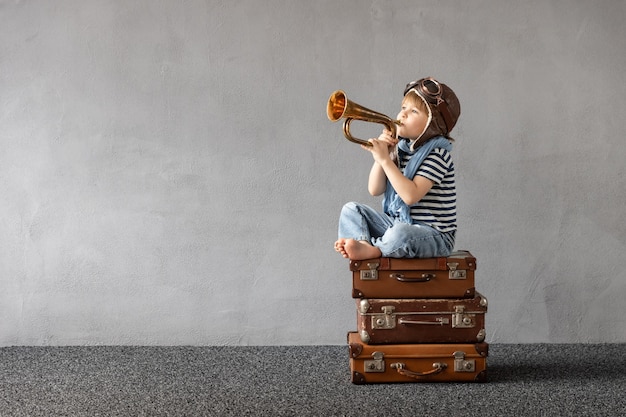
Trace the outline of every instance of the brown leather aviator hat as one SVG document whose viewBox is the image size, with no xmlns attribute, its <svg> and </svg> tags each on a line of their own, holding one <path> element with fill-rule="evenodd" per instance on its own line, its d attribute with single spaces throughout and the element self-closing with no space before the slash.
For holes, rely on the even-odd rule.
<svg viewBox="0 0 626 417">
<path fill-rule="evenodd" d="M 437 81 L 433 77 L 428 77 L 409 83 L 404 90 L 404 96 L 411 91 L 414 91 L 426 104 L 429 111 L 429 120 L 426 128 L 422 134 L 416 141 L 414 147 L 425 142 L 429 139 L 436 136 L 443 136 L 451 139 L 449 135 L 456 123 L 460 115 L 460 103 L 454 91 L 446 85 Z"/>
</svg>

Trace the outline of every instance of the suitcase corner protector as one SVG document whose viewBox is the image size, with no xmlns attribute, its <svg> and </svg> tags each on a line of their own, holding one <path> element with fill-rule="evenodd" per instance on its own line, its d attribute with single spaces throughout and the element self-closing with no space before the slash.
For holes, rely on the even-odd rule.
<svg viewBox="0 0 626 417">
<path fill-rule="evenodd" d="M 358 269 L 361 263 L 361 261 L 357 261 L 351 260 L 350 259 L 349 268 L 352 272 L 353 271 L 359 270 Z"/>
<path fill-rule="evenodd" d="M 366 383 L 366 379 L 365 379 L 364 375 L 356 371 L 352 371 L 351 377 L 351 381 L 352 383 L 357 385 L 361 385 Z"/>
<path fill-rule="evenodd" d="M 476 352 L 482 357 L 488 357 L 489 351 L 489 343 L 484 341 L 479 343 L 475 344 L 476 348 Z"/>
<path fill-rule="evenodd" d="M 488 382 L 487 372 L 486 368 L 478 373 L 477 374 L 475 378 L 475 382 Z"/>
<path fill-rule="evenodd" d="M 360 290 L 356 288 L 353 288 L 352 293 L 352 298 L 362 298 L 363 296 L 363 292 Z"/>
<path fill-rule="evenodd" d="M 350 343 L 349 345 L 349 349 L 350 357 L 355 358 L 359 357 L 361 354 L 364 346 L 358 343 Z"/>
</svg>

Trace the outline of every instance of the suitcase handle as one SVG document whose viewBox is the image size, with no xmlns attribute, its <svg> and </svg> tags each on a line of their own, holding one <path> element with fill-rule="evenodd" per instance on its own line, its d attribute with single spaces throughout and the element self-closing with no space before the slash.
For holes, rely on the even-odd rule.
<svg viewBox="0 0 626 417">
<path fill-rule="evenodd" d="M 444 317 L 439 317 L 432 321 L 419 321 L 407 320 L 403 318 L 398 319 L 398 324 L 405 325 L 437 325 L 441 326 L 449 324 L 449 319 Z"/>
<path fill-rule="evenodd" d="M 398 281 L 403 282 L 427 282 L 436 277 L 434 274 L 423 274 L 421 275 L 423 276 L 414 278 L 406 277 L 402 274 L 397 273 L 393 274 L 390 274 L 390 277 L 394 278 Z"/>
<path fill-rule="evenodd" d="M 396 370 L 399 374 L 409 377 L 418 379 L 418 378 L 426 376 L 433 375 L 443 372 L 447 368 L 447 364 L 442 362 L 437 362 L 433 363 L 433 369 L 429 371 L 421 372 L 417 372 L 406 369 L 404 363 L 392 363 L 390 366 Z"/>
</svg>

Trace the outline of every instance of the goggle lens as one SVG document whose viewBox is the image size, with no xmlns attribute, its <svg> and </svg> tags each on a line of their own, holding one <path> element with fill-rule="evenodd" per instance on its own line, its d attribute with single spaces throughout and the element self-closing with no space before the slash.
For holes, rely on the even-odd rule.
<svg viewBox="0 0 626 417">
<path fill-rule="evenodd" d="M 432 78 L 424 78 L 410 83 L 405 87 L 404 95 L 406 95 L 410 90 L 415 89 L 431 104 L 438 104 L 441 100 L 442 88 L 439 82 Z"/>
</svg>

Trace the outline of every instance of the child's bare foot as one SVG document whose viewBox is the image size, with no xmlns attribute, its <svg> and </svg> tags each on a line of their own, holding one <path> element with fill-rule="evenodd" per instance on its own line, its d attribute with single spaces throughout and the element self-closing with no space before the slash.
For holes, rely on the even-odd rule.
<svg viewBox="0 0 626 417">
<path fill-rule="evenodd" d="M 341 253 L 344 258 L 348 258 L 352 260 L 362 260 L 376 258 L 380 257 L 382 255 L 379 249 L 366 241 L 359 241 L 351 238 L 347 239 L 341 238 L 335 244 L 335 250 Z"/>
<path fill-rule="evenodd" d="M 341 253 L 344 258 L 348 258 L 348 256 L 345 250 L 345 247 L 346 239 L 342 238 L 339 238 L 335 243 L 334 247 L 337 252 Z"/>
</svg>

